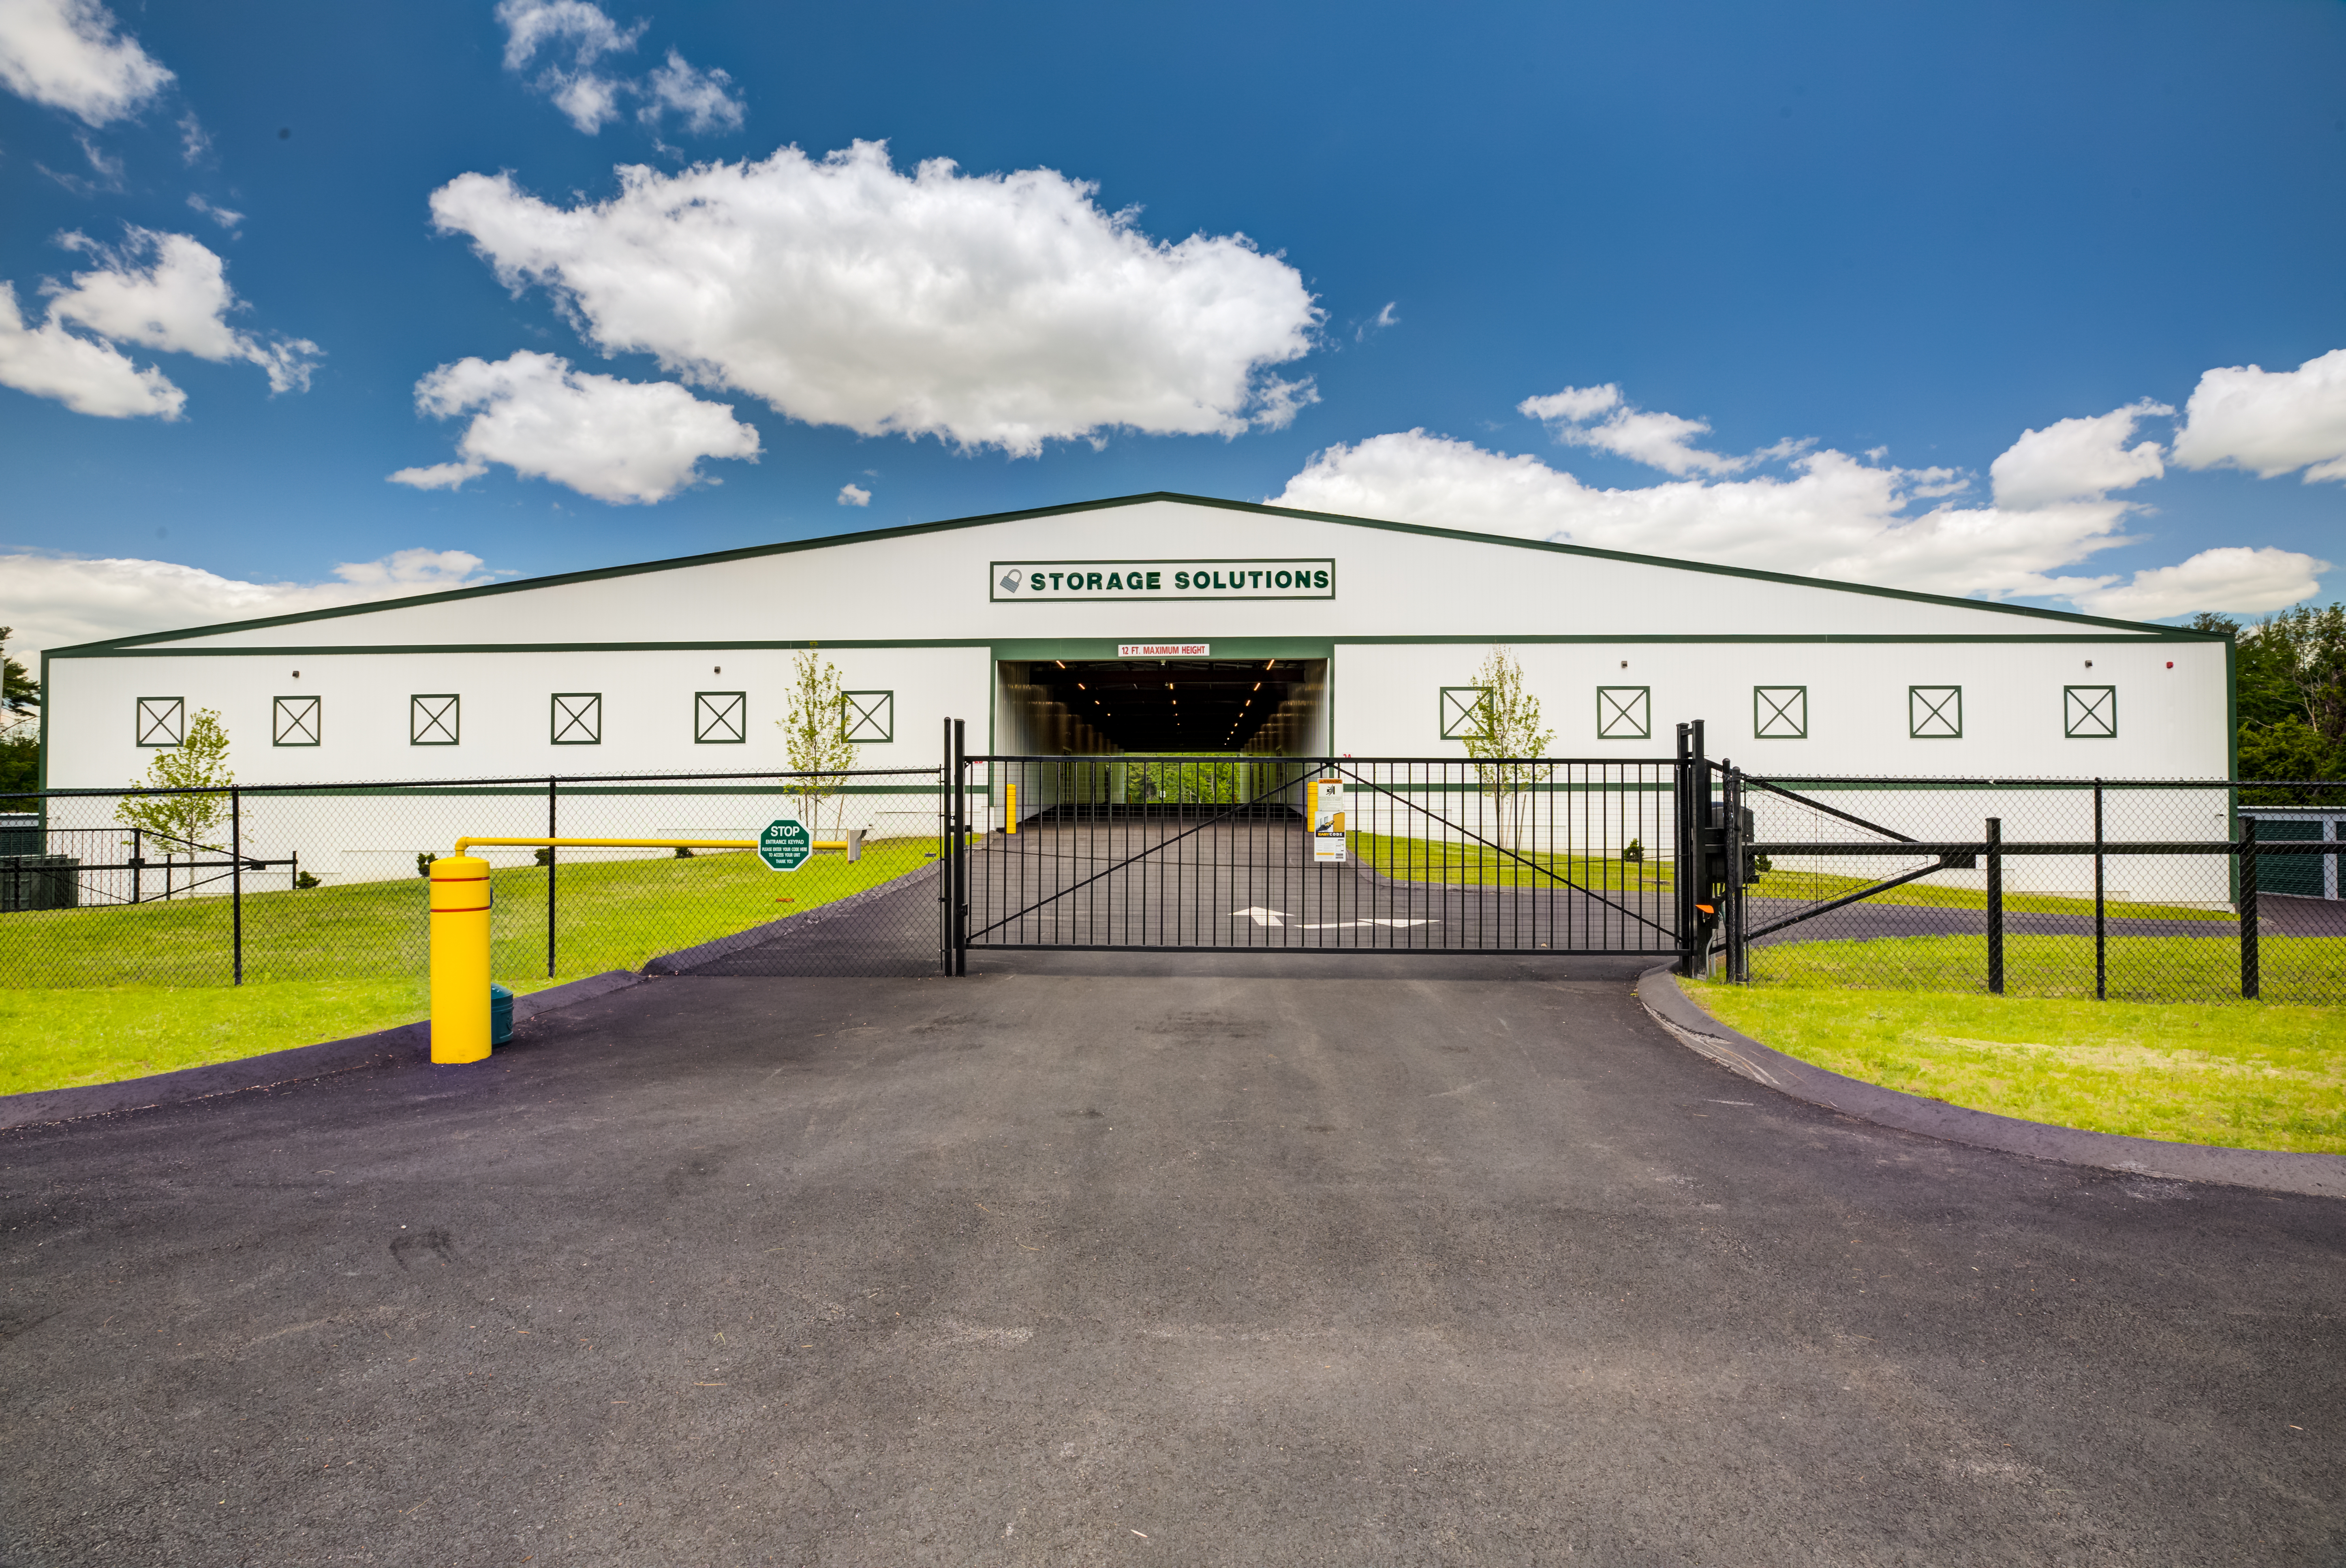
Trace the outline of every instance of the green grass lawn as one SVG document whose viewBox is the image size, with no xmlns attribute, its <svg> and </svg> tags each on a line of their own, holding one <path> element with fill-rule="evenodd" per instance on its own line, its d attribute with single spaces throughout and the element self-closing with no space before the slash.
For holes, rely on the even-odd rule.
<svg viewBox="0 0 2346 1568">
<path fill-rule="evenodd" d="M 1802 1061 L 1883 1086 L 1979 1110 L 2035 1121 L 2163 1140 L 2260 1149 L 2346 1153 L 2346 1008 L 2251 1003 L 2160 1003 L 1847 989 L 1819 983 L 1736 985 L 1688 981 L 1688 993 L 1729 1026 Z"/>
<path fill-rule="evenodd" d="M 1526 850 L 1512 856 L 1483 844 L 1357 831 L 1348 835 L 1354 854 L 1382 874 L 1399 881 L 1454 885 L 1520 887 L 1560 886 L 1558 879 L 1592 891 L 1610 892 L 1667 890 L 1674 885 L 1673 866 L 1651 859 L 1629 862 L 1615 857 Z M 1771 869 L 1748 890 L 1751 897 L 1816 902 L 1841 897 L 1871 884 L 1862 879 Z M 1984 891 L 1918 882 L 1905 884 L 1866 901 L 1871 903 L 1985 911 Z M 2149 919 L 2221 922 L 2232 920 L 2231 912 L 2152 902 L 2106 901 L 2104 912 L 2112 921 Z M 2093 916 L 2092 900 L 2025 893 L 2006 893 L 2006 912 Z M 1648 855 L 1661 852 L 1648 844 Z"/>
<path fill-rule="evenodd" d="M 1749 897 L 1818 901 L 1841 897 L 1870 884 L 1868 880 L 1800 871 L 1770 870 L 1748 890 Z M 1912 882 L 1872 897 L 1865 903 L 1977 910 L 1987 908 L 1984 890 Z M 2223 922 L 2235 919 L 2231 911 L 2151 902 L 2105 900 L 2105 915 L 2109 920 L 2150 919 Z M 2003 904 L 2008 913 L 2048 913 L 2092 917 L 2095 906 L 2091 899 L 2006 891 Z M 1885 868 L 1884 876 L 1897 873 Z"/>
<path fill-rule="evenodd" d="M 1608 892 L 1668 889 L 1672 883 L 1668 867 L 1647 861 L 1625 861 L 1617 858 L 1533 851 L 1504 852 L 1483 844 L 1354 831 L 1347 834 L 1351 853 L 1381 874 L 1398 881 L 1450 885 L 1559 888 L 1566 884 Z"/>
<path fill-rule="evenodd" d="M 231 987 L 114 986 L 65 990 L 0 988 L 0 1095 L 124 1080 L 372 1032 L 417 1020 L 428 1010 L 421 975 L 401 980 L 295 981 Z"/>
<path fill-rule="evenodd" d="M 1852 987 L 1956 993 L 1986 991 L 1985 944 L 1983 937 L 1968 935 L 1780 943 L 1752 949 L 1752 977 L 1762 984 L 1806 988 Z M 2107 992 L 2112 999 L 2143 1002 L 2218 1002 L 2239 997 L 2239 945 L 2227 937 L 2111 937 L 2106 942 Z M 2259 942 L 2262 1001 L 2327 1005 L 2346 1003 L 2346 939 L 2263 936 Z M 2008 935 L 2005 940 L 2005 985 L 2007 995 L 2094 999 L 2094 943 L 2088 936 Z"/>
<path fill-rule="evenodd" d="M 210 899 L 8 915 L 0 928 L 11 943 L 0 963 L 0 1094 L 112 1081 L 362 1033 L 421 1018 L 426 1013 L 426 884 L 421 879 L 248 895 L 244 901 L 246 984 L 231 985 L 228 901 Z M 795 873 L 773 873 L 750 854 L 702 854 L 691 859 L 565 862 L 557 879 L 557 969 L 546 973 L 545 870 L 530 866 L 493 871 L 492 975 L 517 993 L 620 968 L 831 902 L 930 864 L 935 842 L 923 838 L 871 843 L 857 864 L 821 853 Z"/>
</svg>

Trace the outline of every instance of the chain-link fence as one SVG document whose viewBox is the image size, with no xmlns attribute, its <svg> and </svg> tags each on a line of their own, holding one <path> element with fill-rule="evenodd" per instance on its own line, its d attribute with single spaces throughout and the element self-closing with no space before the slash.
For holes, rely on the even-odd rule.
<svg viewBox="0 0 2346 1568">
<path fill-rule="evenodd" d="M 635 838 L 752 840 L 775 819 L 801 820 L 818 846 L 799 869 L 777 873 L 752 850 L 495 846 L 473 850 L 491 862 L 493 978 L 519 991 L 614 969 L 752 974 L 933 974 L 942 962 L 943 770 L 932 769 L 801 775 L 709 774 L 250 787 L 217 790 L 72 790 L 34 796 L 34 812 L 0 818 L 0 987 L 224 986 L 254 982 L 380 979 L 425 983 L 428 863 L 463 838 Z"/>
<path fill-rule="evenodd" d="M 2340 901 L 2339 860 L 2346 833 L 2346 785 L 2340 782 L 1805 778 L 1716 769 L 1716 787 L 1729 862 L 1740 865 L 1713 950 L 1728 978 L 1792 983 L 2166 1001 L 2346 1002 L 2346 904 Z"/>
</svg>

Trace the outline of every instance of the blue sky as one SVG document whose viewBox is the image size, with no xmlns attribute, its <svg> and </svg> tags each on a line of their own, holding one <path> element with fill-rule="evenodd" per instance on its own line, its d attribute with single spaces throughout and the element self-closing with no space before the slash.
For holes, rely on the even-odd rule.
<svg viewBox="0 0 2346 1568">
<path fill-rule="evenodd" d="M 2329 0 L 2215 5 L 979 7 L 414 0 L 394 7 L 13 0 L 0 17 L 0 268 L 18 316 L 0 321 L 0 616 L 26 647 L 432 586 L 1163 488 L 1309 505 L 2149 618 L 2334 597 L 2325 568 L 2346 555 L 2346 6 Z"/>
</svg>

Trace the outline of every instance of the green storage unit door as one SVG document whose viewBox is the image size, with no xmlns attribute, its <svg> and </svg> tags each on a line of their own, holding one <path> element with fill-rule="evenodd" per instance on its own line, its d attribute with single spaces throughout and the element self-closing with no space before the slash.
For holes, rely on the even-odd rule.
<svg viewBox="0 0 2346 1568">
<path fill-rule="evenodd" d="M 2257 881 L 2259 892 L 2314 897 L 2322 897 L 2324 857 L 2310 855 L 2267 856 L 2258 855 Z M 2260 842 L 2300 841 L 2323 838 L 2323 824 L 2317 820 L 2292 820 L 2259 818 L 2256 830 Z"/>
<path fill-rule="evenodd" d="M 21 912 L 41 910 L 73 909 L 78 907 L 80 860 L 73 857 L 28 855 L 0 857 L 0 912 Z"/>
</svg>

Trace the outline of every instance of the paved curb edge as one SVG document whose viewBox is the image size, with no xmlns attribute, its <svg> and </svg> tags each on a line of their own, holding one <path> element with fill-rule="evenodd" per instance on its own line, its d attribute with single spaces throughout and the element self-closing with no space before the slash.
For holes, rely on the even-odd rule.
<svg viewBox="0 0 2346 1568">
<path fill-rule="evenodd" d="M 429 1058 L 429 1021 L 421 1021 L 362 1035 L 128 1080 L 0 1096 L 0 1130 L 175 1104 L 318 1077 L 372 1065 L 417 1063 Z M 515 997 L 515 1023 L 604 996 L 642 983 L 643 974 L 617 970 Z"/>
<path fill-rule="evenodd" d="M 1649 1014 L 1683 1044 L 1752 1082 L 1807 1102 L 1886 1126 L 1954 1142 L 2038 1158 L 2159 1177 L 2331 1197 L 2346 1197 L 2346 1156 L 2328 1154 L 2262 1151 L 2172 1143 L 2048 1125 L 1990 1114 L 1899 1092 L 1822 1069 L 1763 1045 L 1724 1024 L 1685 993 L 1668 965 L 1643 972 L 1635 992 Z"/>
</svg>

